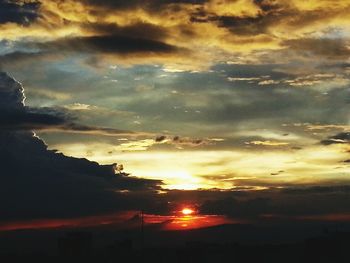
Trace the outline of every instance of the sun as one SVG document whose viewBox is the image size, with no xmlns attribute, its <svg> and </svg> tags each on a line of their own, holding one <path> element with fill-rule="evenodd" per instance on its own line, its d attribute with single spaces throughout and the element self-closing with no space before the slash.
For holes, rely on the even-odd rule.
<svg viewBox="0 0 350 263">
<path fill-rule="evenodd" d="M 183 208 L 181 212 L 182 212 L 183 215 L 190 215 L 194 213 L 194 210 L 189 208 Z"/>
</svg>

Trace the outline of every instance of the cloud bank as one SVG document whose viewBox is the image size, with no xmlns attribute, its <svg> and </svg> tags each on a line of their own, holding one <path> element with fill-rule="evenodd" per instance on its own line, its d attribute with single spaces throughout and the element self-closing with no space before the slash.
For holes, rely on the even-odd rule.
<svg viewBox="0 0 350 263">
<path fill-rule="evenodd" d="M 0 73 L 1 112 L 2 118 L 8 120 L 6 125 L 11 126 L 11 129 L 0 129 L 0 149 L 1 171 L 0 198 L 3 200 L 0 205 L 2 212 L 2 221 L 21 218 L 23 219 L 65 217 L 113 212 L 123 210 L 137 210 L 152 200 L 156 192 L 160 189 L 161 181 L 133 178 L 115 174 L 113 165 L 102 165 L 83 159 L 68 157 L 47 149 L 47 145 L 29 130 L 17 130 L 18 122 L 23 122 L 24 120 L 17 116 L 26 116 L 25 122 L 31 122 L 26 129 L 32 127 L 34 122 L 44 126 L 56 125 L 55 119 L 50 115 L 30 113 L 23 103 L 24 99 L 23 89 L 21 85 L 5 73 Z M 131 192 L 122 195 L 122 191 Z M 3 128 L 3 119 L 1 123 Z M 142 192 L 142 200 L 140 196 Z"/>
</svg>

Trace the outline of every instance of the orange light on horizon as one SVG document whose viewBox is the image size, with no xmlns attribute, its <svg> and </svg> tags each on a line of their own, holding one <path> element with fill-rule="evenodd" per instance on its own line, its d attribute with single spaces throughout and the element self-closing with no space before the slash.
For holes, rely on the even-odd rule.
<svg viewBox="0 0 350 263">
<path fill-rule="evenodd" d="M 218 215 L 184 215 L 180 216 L 175 216 L 173 217 L 164 224 L 162 228 L 164 230 L 172 231 L 181 230 L 179 231 L 197 229 L 202 228 L 211 227 L 219 225 L 236 223 L 236 222 L 224 216 Z"/>
<path fill-rule="evenodd" d="M 194 210 L 189 208 L 183 208 L 181 212 L 182 212 L 183 215 L 190 215 L 194 213 Z"/>
<path fill-rule="evenodd" d="M 38 229 L 48 229 L 71 228 L 79 228 L 103 226 L 105 227 L 108 225 L 114 228 L 125 229 L 139 228 L 139 220 L 135 221 L 133 220 L 138 212 L 134 211 L 124 211 L 126 212 L 112 213 L 114 214 L 63 219 L 58 218 L 48 219 L 42 219 L 22 221 L 6 222 L 0 222 L 0 232 L 31 229 L 33 230 Z M 177 211 L 178 213 L 174 215 L 160 215 L 144 214 L 145 225 L 157 225 L 161 226 L 160 230 L 165 231 L 188 230 L 208 227 L 225 224 L 237 223 L 238 222 L 221 215 L 199 215 L 198 211 L 194 208 L 189 208 L 187 207 Z"/>
</svg>

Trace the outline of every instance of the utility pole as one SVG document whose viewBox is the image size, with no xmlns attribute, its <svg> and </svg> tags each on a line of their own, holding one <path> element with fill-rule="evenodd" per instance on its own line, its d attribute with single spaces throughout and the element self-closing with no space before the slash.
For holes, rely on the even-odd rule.
<svg viewBox="0 0 350 263">
<path fill-rule="evenodd" d="M 140 213 L 141 221 L 141 246 L 143 250 L 144 247 L 144 213 L 142 209 L 141 211 L 141 215 Z"/>
</svg>

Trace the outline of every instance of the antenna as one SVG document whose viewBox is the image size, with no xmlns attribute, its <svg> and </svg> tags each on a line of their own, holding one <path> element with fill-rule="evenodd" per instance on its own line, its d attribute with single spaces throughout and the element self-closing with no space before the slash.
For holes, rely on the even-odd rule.
<svg viewBox="0 0 350 263">
<path fill-rule="evenodd" d="M 141 220 L 141 246 L 143 249 L 144 245 L 144 213 L 142 209 L 140 214 Z"/>
</svg>

